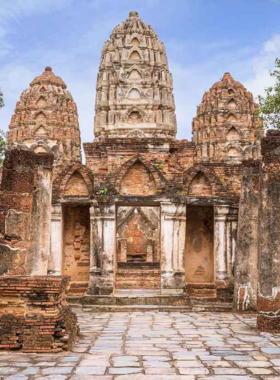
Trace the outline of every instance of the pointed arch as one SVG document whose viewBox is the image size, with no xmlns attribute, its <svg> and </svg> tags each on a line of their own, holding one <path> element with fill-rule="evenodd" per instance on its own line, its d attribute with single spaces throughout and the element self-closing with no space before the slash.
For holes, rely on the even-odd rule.
<svg viewBox="0 0 280 380">
<path fill-rule="evenodd" d="M 153 195 L 157 192 L 161 192 L 167 185 L 168 187 L 167 181 L 163 175 L 158 170 L 153 164 L 146 160 L 140 155 L 138 155 L 133 157 L 129 160 L 125 162 L 122 166 L 119 171 L 116 172 L 115 177 L 115 185 L 118 192 L 122 193 L 121 189 L 124 184 L 123 180 L 126 174 L 133 165 L 137 163 L 137 165 L 132 169 L 135 171 L 135 175 L 138 175 L 137 167 L 142 170 L 140 171 L 147 180 L 151 182 L 154 192 L 146 190 L 145 189 L 145 193 L 150 193 L 142 195 Z M 132 184 L 135 185 L 135 178 Z M 142 164 L 143 166 L 139 165 Z M 143 185 L 146 186 L 146 184 Z"/>
<path fill-rule="evenodd" d="M 82 163 L 77 162 L 73 164 L 73 162 L 69 162 L 69 163 L 66 167 L 64 162 L 62 165 L 57 167 L 57 171 L 58 175 L 55 178 L 53 182 L 53 201 L 57 201 L 61 199 L 65 196 L 65 188 L 73 174 L 78 172 L 81 176 L 86 185 L 89 197 L 93 195 L 94 179 L 93 174 L 90 169 L 81 164 Z"/>
<path fill-rule="evenodd" d="M 42 111 L 41 111 L 37 113 L 35 117 L 35 120 L 38 122 L 44 122 L 48 119 L 47 118 L 44 112 Z"/>
<path fill-rule="evenodd" d="M 226 192 L 227 190 L 225 186 L 221 181 L 213 169 L 205 166 L 201 164 L 199 164 L 190 168 L 184 173 L 183 178 L 183 183 L 187 193 L 191 196 L 201 197 L 205 196 L 201 191 L 194 194 L 198 188 L 199 183 L 202 183 L 205 193 L 210 193 L 210 189 L 211 187 L 211 196 L 215 196 Z M 198 174 L 199 174 L 194 183 L 193 181 Z M 202 173 L 205 177 L 205 178 L 200 174 L 198 173 Z M 192 188 L 190 189 L 191 184 L 192 184 Z M 191 195 L 189 190 L 191 190 Z M 210 185 L 209 189 L 208 185 Z"/>
<path fill-rule="evenodd" d="M 45 97 L 42 96 L 37 100 L 36 105 L 39 107 L 45 107 L 47 106 L 47 102 L 45 98 Z"/>
<path fill-rule="evenodd" d="M 152 175 L 146 167 L 141 161 L 137 160 L 127 171 L 123 177 L 121 181 L 121 193 L 124 195 L 145 196 L 154 195 L 156 190 L 156 185 Z"/>
<path fill-rule="evenodd" d="M 142 79 L 142 76 L 139 70 L 135 68 L 129 73 L 128 79 L 137 80 Z"/>
<path fill-rule="evenodd" d="M 141 95 L 139 90 L 137 88 L 133 88 L 129 91 L 128 95 L 128 99 L 141 99 Z"/>
<path fill-rule="evenodd" d="M 71 176 L 68 180 L 64 189 L 64 196 L 69 196 L 88 197 L 89 193 L 88 188 L 84 179 L 80 172 L 77 169 Z"/>
<path fill-rule="evenodd" d="M 210 183 L 208 179 L 202 171 L 199 171 L 194 177 L 189 185 L 188 194 L 192 196 L 207 197 L 212 196 L 212 188 Z"/>
<path fill-rule="evenodd" d="M 227 103 L 228 108 L 233 109 L 234 109 L 238 106 L 237 105 L 234 99 L 233 98 L 229 100 L 228 105 Z"/>
<path fill-rule="evenodd" d="M 131 60 L 141 60 L 142 58 L 142 53 L 140 49 L 136 46 L 132 48 L 131 49 L 128 55 L 130 61 Z"/>
<path fill-rule="evenodd" d="M 229 141 L 236 141 L 240 140 L 240 136 L 236 128 L 235 127 L 231 127 L 228 131 L 226 136 L 226 140 Z"/>
<path fill-rule="evenodd" d="M 135 46 L 139 46 L 140 45 L 140 41 L 138 37 L 134 36 L 133 36 L 131 40 L 131 44 Z"/>
<path fill-rule="evenodd" d="M 138 84 L 133 84 L 127 89 L 126 94 L 126 98 L 130 98 L 131 100 L 131 95 L 133 100 L 133 96 L 137 96 L 136 99 L 140 99 L 139 98 L 138 96 L 142 97 L 142 91 Z M 131 93 L 131 91 L 132 92 L 132 96 Z M 137 90 L 135 91 L 132 90 Z M 138 95 L 137 93 L 138 91 Z"/>
<path fill-rule="evenodd" d="M 37 136 L 41 136 L 41 137 L 49 135 L 48 134 L 48 132 L 44 126 L 41 125 L 36 129 L 35 134 Z"/>
<path fill-rule="evenodd" d="M 232 113 L 231 112 L 227 118 L 227 121 L 230 122 L 236 122 L 237 121 L 237 117 Z"/>
</svg>

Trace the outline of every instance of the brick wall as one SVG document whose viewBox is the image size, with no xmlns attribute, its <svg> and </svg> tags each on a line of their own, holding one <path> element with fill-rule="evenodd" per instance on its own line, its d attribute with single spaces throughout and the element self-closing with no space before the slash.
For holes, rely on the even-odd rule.
<svg viewBox="0 0 280 380">
<path fill-rule="evenodd" d="M 69 277 L 65 276 L 32 277 L 14 276 L 0 276 L 0 349 L 16 349 L 25 352 L 34 352 L 38 353 L 49 352 L 57 352 L 70 349 L 74 344 L 78 331 L 76 315 L 68 308 L 65 298 L 66 296 L 66 291 L 69 281 Z"/>
<path fill-rule="evenodd" d="M 196 163 L 195 154 L 195 145 L 185 140 L 175 141 L 159 138 L 146 140 L 142 138 L 124 138 L 122 139 L 106 139 L 96 142 L 84 144 L 87 166 L 94 176 L 94 191 L 97 197 L 104 188 L 108 189 L 107 197 L 133 195 L 144 196 L 156 196 L 164 194 L 171 198 L 190 195 L 188 191 L 190 184 L 200 170 L 211 184 L 206 193 L 202 190 L 202 194 L 197 193 L 193 196 L 203 196 L 220 199 L 238 205 L 242 172 L 242 165 L 229 163 Z"/>
<path fill-rule="evenodd" d="M 262 149 L 263 159 L 260 178 L 259 207 L 259 238 L 258 261 L 258 269 L 259 275 L 258 282 L 259 286 L 257 303 L 258 313 L 258 327 L 263 330 L 275 330 L 280 331 L 280 268 L 277 264 L 280 260 L 280 164 L 280 131 L 269 131 L 262 142 Z"/>
<path fill-rule="evenodd" d="M 36 255 L 38 251 L 43 252 L 43 246 L 42 241 L 44 237 L 46 224 L 42 222 L 50 209 L 50 201 L 47 190 L 41 185 L 46 182 L 47 177 L 51 182 L 51 174 L 53 159 L 52 154 L 36 154 L 30 151 L 17 149 L 7 150 L 4 162 L 0 198 L 0 275 L 7 274 L 21 275 L 26 274 L 34 268 L 34 263 L 40 255 Z M 38 230 L 38 225 L 45 227 Z"/>
</svg>

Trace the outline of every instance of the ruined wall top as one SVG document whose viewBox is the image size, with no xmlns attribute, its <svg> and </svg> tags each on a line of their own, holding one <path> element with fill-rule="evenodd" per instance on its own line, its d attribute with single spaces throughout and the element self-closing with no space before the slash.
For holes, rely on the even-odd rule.
<svg viewBox="0 0 280 380">
<path fill-rule="evenodd" d="M 46 67 L 44 72 L 38 76 L 31 82 L 30 87 L 22 92 L 19 102 L 17 102 L 15 112 L 10 122 L 7 141 L 8 147 L 22 147 L 30 149 L 36 153 L 49 152 L 54 153 L 56 163 L 61 160 L 67 160 L 80 161 L 81 157 L 80 148 L 81 143 L 78 119 L 77 108 L 72 96 L 63 80 L 59 77 L 55 75 L 50 67 Z"/>
<path fill-rule="evenodd" d="M 225 73 L 222 79 L 214 84 L 209 91 L 205 92 L 201 102 L 197 109 L 197 114 L 193 121 L 193 142 L 197 144 L 197 158 L 203 161 L 225 161 L 229 163 L 235 163 L 250 158 L 256 158 L 260 157 L 260 140 L 263 135 L 262 126 L 262 121 L 258 114 L 258 109 L 257 105 L 254 101 L 252 93 L 247 90 L 241 83 L 233 79 L 230 73 Z"/>
<path fill-rule="evenodd" d="M 176 126 L 175 105 L 173 93 L 173 83 L 172 76 L 169 70 L 164 44 L 159 41 L 154 30 L 140 19 L 137 12 L 130 12 L 128 19 L 114 28 L 109 41 L 105 42 L 101 54 L 101 58 L 97 83 L 94 130 L 96 138 L 117 137 L 176 137 Z"/>
</svg>

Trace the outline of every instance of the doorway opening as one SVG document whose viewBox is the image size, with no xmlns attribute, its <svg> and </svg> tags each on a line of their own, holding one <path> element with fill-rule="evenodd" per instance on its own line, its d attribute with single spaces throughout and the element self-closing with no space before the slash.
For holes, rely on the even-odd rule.
<svg viewBox="0 0 280 380">
<path fill-rule="evenodd" d="M 186 244 L 184 257 L 185 267 L 185 273 L 186 283 L 192 285 L 209 285 L 214 284 L 214 210 L 213 206 L 187 206 Z"/>
<path fill-rule="evenodd" d="M 160 212 L 160 208 L 151 206 L 118 206 L 117 213 L 116 249 L 117 253 L 116 268 L 116 289 L 160 289 Z"/>
<path fill-rule="evenodd" d="M 63 207 L 63 221 L 64 226 L 63 231 L 63 251 L 62 274 L 71 276 L 70 285 L 70 293 L 83 294 L 87 290 L 89 281 L 90 261 L 90 219 L 89 206 L 73 205 L 67 205 Z"/>
</svg>

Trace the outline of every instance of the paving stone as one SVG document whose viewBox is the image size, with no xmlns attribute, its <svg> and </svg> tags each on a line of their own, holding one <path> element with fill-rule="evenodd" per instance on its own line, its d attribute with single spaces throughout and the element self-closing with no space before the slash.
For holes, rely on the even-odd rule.
<svg viewBox="0 0 280 380">
<path fill-rule="evenodd" d="M 14 374 L 19 371 L 19 368 L 7 367 L 1 367 L 0 370 L 0 376 L 3 375 L 10 375 Z"/>
<path fill-rule="evenodd" d="M 270 367 L 273 365 L 269 362 L 261 361 L 250 361 L 246 362 L 240 361 L 235 361 L 235 363 L 238 367 L 245 368 L 250 368 L 248 367 L 257 368 L 265 368 Z"/>
<path fill-rule="evenodd" d="M 179 373 L 182 375 L 205 375 L 209 374 L 209 372 L 207 368 L 179 368 Z"/>
<path fill-rule="evenodd" d="M 244 369 L 236 368 L 214 368 L 213 371 L 215 375 L 246 375 L 246 373 Z"/>
<path fill-rule="evenodd" d="M 111 368 L 113 367 L 109 368 L 109 374 L 115 375 L 122 374 L 128 374 L 141 373 L 142 371 L 142 369 L 140 368 L 129 367 L 117 368 Z"/>
<path fill-rule="evenodd" d="M 202 363 L 198 361 L 176 361 L 176 366 L 181 367 L 188 368 L 195 367 L 193 368 L 203 367 Z"/>
<path fill-rule="evenodd" d="M 74 375 L 69 379 L 72 380 L 111 380 L 114 378 L 111 376 L 104 376 L 88 375 Z"/>
<path fill-rule="evenodd" d="M 1 355 L 0 360 L 0 379 L 25 380 L 48 380 L 193 380 L 235 380 L 272 379 L 276 380 L 280 373 L 280 354 L 277 353 L 280 345 L 280 337 L 274 334 L 260 333 L 255 330 L 255 315 L 248 315 L 220 314 L 218 319 L 216 313 L 172 313 L 154 312 L 104 313 L 82 312 L 78 311 L 79 319 L 82 333 L 84 337 L 75 346 L 73 352 L 58 354 L 32 354 L 28 355 L 13 352 Z"/>
<path fill-rule="evenodd" d="M 253 374 L 258 375 L 264 375 L 271 374 L 272 372 L 271 370 L 263 368 L 249 368 L 247 369 L 253 373 Z"/>
<path fill-rule="evenodd" d="M 134 376 L 133 374 L 133 379 L 131 377 L 131 375 L 117 376 L 115 380 L 195 380 L 195 376 L 191 376 L 171 375 L 157 375 L 155 379 L 155 375 L 139 375 L 135 374 Z"/>
<path fill-rule="evenodd" d="M 106 367 L 78 367 L 76 370 L 76 374 L 91 375 L 104 375 L 106 370 Z"/>
<path fill-rule="evenodd" d="M 42 370 L 42 374 L 44 375 L 59 374 L 69 374 L 72 370 L 74 368 L 70 367 L 55 367 L 51 368 L 46 368 Z"/>
</svg>

